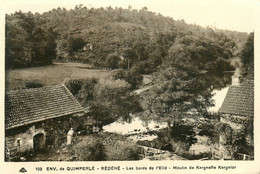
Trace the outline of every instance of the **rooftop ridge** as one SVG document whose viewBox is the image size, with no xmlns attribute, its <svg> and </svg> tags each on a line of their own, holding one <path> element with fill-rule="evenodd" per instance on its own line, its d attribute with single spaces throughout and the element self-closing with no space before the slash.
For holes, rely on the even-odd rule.
<svg viewBox="0 0 260 174">
<path fill-rule="evenodd" d="M 22 89 L 11 90 L 7 91 L 6 89 L 5 93 L 15 92 L 20 91 L 30 91 L 42 89 L 47 88 L 60 87 L 64 85 L 62 84 L 57 84 L 55 85 L 50 85 L 36 88 L 32 88 Z"/>
<path fill-rule="evenodd" d="M 13 128 L 53 118 L 74 114 L 75 113 L 84 112 L 84 109 L 72 94 L 65 85 L 56 85 L 52 86 L 47 86 L 39 88 L 26 89 L 18 90 L 14 90 L 6 94 L 5 101 L 5 124 L 6 130 Z"/>
</svg>

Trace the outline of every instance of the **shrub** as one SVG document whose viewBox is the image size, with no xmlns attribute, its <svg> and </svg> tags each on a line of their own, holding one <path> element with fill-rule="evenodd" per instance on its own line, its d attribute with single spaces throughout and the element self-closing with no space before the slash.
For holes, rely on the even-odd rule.
<svg viewBox="0 0 260 174">
<path fill-rule="evenodd" d="M 126 141 L 118 141 L 108 146 L 107 147 L 107 159 L 110 160 L 117 160 L 121 161 L 126 160 L 137 160 L 139 159 L 140 149 L 132 143 L 130 143 Z"/>
<path fill-rule="evenodd" d="M 79 161 L 103 161 L 106 159 L 106 155 L 104 146 L 100 138 L 94 137 L 87 137 L 87 138 L 72 147 L 72 153 L 76 155 Z"/>
<path fill-rule="evenodd" d="M 134 69 L 126 70 L 121 69 L 117 70 L 113 75 L 113 77 L 115 80 L 119 79 L 124 80 L 130 84 L 132 89 L 136 89 L 141 85 L 143 81 L 143 77 L 139 72 Z"/>
<path fill-rule="evenodd" d="M 32 81 L 26 81 L 24 84 L 23 89 L 38 88 L 45 86 L 40 82 L 38 80 L 34 80 Z"/>
<path fill-rule="evenodd" d="M 79 90 L 80 90 L 83 83 L 82 80 L 74 79 L 70 80 L 65 83 L 66 86 L 69 90 L 74 96 L 78 94 Z"/>
<path fill-rule="evenodd" d="M 232 136 L 234 133 L 232 128 L 229 124 L 225 123 L 218 123 L 215 128 L 215 132 L 219 134 L 217 135 L 222 135 L 222 138 L 226 145 L 231 144 L 232 144 Z"/>
<path fill-rule="evenodd" d="M 202 135 L 209 136 L 213 136 L 215 130 L 215 126 L 210 124 L 204 124 L 202 127 L 201 125 L 202 129 L 198 134 L 199 135 L 204 136 Z"/>
<path fill-rule="evenodd" d="M 128 65 L 126 61 L 120 60 L 118 63 L 118 67 L 123 69 L 127 69 L 128 67 Z"/>
<path fill-rule="evenodd" d="M 171 128 L 171 137 L 178 141 L 188 142 L 190 146 L 195 143 L 196 143 L 196 138 L 194 138 L 195 134 L 194 130 L 193 132 L 193 127 L 188 125 L 176 125 Z"/>
<path fill-rule="evenodd" d="M 83 106 L 85 106 L 87 103 L 88 102 L 93 100 L 94 90 L 95 85 L 98 83 L 98 80 L 94 78 L 91 78 L 87 79 L 72 79 L 66 82 L 65 84 L 66 86 L 69 90 L 76 98 L 81 104 Z"/>
<path fill-rule="evenodd" d="M 113 69 L 117 69 L 118 68 L 118 64 L 120 60 L 121 60 L 119 56 L 115 54 L 110 54 L 106 59 L 106 67 Z"/>
<path fill-rule="evenodd" d="M 174 152 L 182 154 L 180 153 L 187 153 L 188 149 L 189 151 L 190 146 L 188 142 L 178 141 L 177 141 L 173 139 L 169 142 L 172 144 L 172 148 Z"/>
<path fill-rule="evenodd" d="M 147 61 L 141 61 L 133 65 L 131 69 L 133 69 L 133 70 L 138 72 L 140 74 L 150 74 L 155 71 L 157 70 L 156 66 L 154 66 L 151 62 Z"/>
<path fill-rule="evenodd" d="M 68 39 L 67 45 L 67 49 L 69 53 L 72 53 L 77 51 L 83 48 L 85 44 L 85 42 L 82 38 L 78 37 L 74 37 L 70 36 Z"/>
</svg>

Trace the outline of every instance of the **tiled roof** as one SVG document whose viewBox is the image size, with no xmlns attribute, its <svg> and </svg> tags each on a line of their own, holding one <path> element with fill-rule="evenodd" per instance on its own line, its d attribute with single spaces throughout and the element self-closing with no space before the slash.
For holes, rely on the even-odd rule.
<svg viewBox="0 0 260 174">
<path fill-rule="evenodd" d="M 5 105 L 5 123 L 6 129 L 10 129 L 28 124 L 45 120 L 51 118 L 63 116 L 80 112 L 84 112 L 82 107 L 70 92 L 64 85 L 57 85 L 55 86 L 50 86 L 46 87 L 18 90 L 6 92 Z"/>
<path fill-rule="evenodd" d="M 252 78 L 248 79 L 250 78 L 246 79 L 238 86 L 230 86 L 229 88 L 226 96 L 219 111 L 221 113 L 239 115 L 237 116 L 242 116 L 253 117 L 254 115 L 254 81 Z"/>
</svg>

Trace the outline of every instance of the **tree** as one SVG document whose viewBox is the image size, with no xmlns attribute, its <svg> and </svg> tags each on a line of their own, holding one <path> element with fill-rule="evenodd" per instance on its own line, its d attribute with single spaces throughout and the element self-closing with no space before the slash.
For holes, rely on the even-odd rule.
<svg viewBox="0 0 260 174">
<path fill-rule="evenodd" d="M 42 29 L 46 27 L 42 25 L 43 21 L 39 16 L 28 13 L 17 12 L 12 15 L 6 15 L 6 68 L 17 68 L 21 67 L 42 65 L 51 64 L 52 60 L 56 57 L 56 44 L 55 40 L 57 35 L 51 28 L 46 29 L 48 30 Z"/>
<path fill-rule="evenodd" d="M 98 121 L 99 121 L 103 124 L 114 121 L 120 118 L 124 120 L 130 121 L 130 113 L 135 114 L 134 113 L 142 111 L 142 109 L 139 102 L 139 98 L 137 96 L 131 95 L 131 91 L 128 85 L 112 86 L 116 84 L 115 80 L 110 83 L 113 85 L 106 84 L 102 84 L 97 81 L 97 79 L 74 79 L 66 82 L 66 86 L 80 103 L 84 107 L 89 109 L 90 115 L 94 117 Z"/>
<path fill-rule="evenodd" d="M 73 79 L 68 81 L 65 83 L 66 86 L 74 96 L 78 95 L 79 92 L 83 84 L 82 80 L 77 79 Z"/>
<path fill-rule="evenodd" d="M 6 66 L 7 68 L 16 67 L 22 67 L 30 65 L 32 60 L 32 46 L 33 46 L 31 38 L 32 30 L 34 26 L 33 20 L 31 16 L 27 17 L 26 15 L 21 12 L 17 12 L 12 16 L 6 15 L 6 35 L 5 33 L 6 45 L 5 49 L 6 51 Z"/>
<path fill-rule="evenodd" d="M 47 28 L 46 37 L 46 41 L 47 43 L 45 52 L 46 56 L 46 58 L 45 58 L 47 63 L 49 64 L 53 61 L 52 60 L 56 59 L 57 53 L 56 49 L 57 45 L 56 40 L 58 36 L 57 31 L 56 33 L 52 27 L 48 27 L 50 28 Z"/>
<path fill-rule="evenodd" d="M 85 41 L 80 37 L 76 37 L 70 36 L 66 39 L 68 39 L 68 43 L 67 48 L 68 52 L 71 54 L 81 49 L 85 46 Z"/>
<path fill-rule="evenodd" d="M 176 118 L 178 121 L 180 114 L 178 113 L 185 113 L 189 112 L 196 113 L 203 113 L 207 112 L 207 107 L 211 106 L 212 102 L 211 98 L 212 96 L 211 91 L 207 85 L 206 79 L 201 76 L 201 73 L 198 68 L 195 64 L 191 64 L 189 59 L 184 59 L 176 61 L 171 67 L 167 67 L 163 68 L 158 72 L 154 75 L 153 80 L 154 85 L 144 94 L 143 98 L 145 98 L 144 104 L 145 104 L 144 108 L 148 110 L 152 115 L 156 115 L 160 117 L 171 118 Z"/>
<path fill-rule="evenodd" d="M 254 33 L 250 33 L 246 42 L 241 52 L 241 62 L 243 63 L 242 70 L 242 75 L 245 76 L 249 74 L 254 74 Z"/>
<path fill-rule="evenodd" d="M 118 64 L 121 59 L 120 58 L 117 54 L 112 54 L 108 55 L 106 59 L 106 64 L 105 62 L 106 66 L 107 67 L 113 69 L 117 69 L 118 68 Z"/>
<path fill-rule="evenodd" d="M 212 96 L 212 89 L 219 87 L 224 87 L 227 82 L 223 83 L 219 83 L 218 80 L 223 81 L 222 79 L 225 75 L 224 71 L 231 70 L 229 59 L 233 56 L 220 45 L 222 44 L 217 42 L 213 42 L 209 39 L 204 37 L 198 38 L 195 36 L 185 36 L 176 39 L 174 43 L 169 50 L 169 55 L 164 59 L 159 71 L 153 74 L 153 86 L 146 92 L 142 95 L 144 108 L 149 111 L 147 114 L 160 116 L 172 119 L 180 116 L 180 113 L 187 113 L 202 114 L 207 112 L 207 108 L 213 105 Z"/>
<path fill-rule="evenodd" d="M 72 79 L 66 82 L 65 84 L 66 86 L 75 97 L 81 104 L 84 107 L 88 107 L 89 103 L 93 100 L 95 94 L 94 93 L 94 89 L 98 81 L 96 78 L 92 78 L 88 79 Z"/>
<path fill-rule="evenodd" d="M 137 71 L 139 70 L 133 67 L 129 70 L 124 70 L 120 69 L 116 71 L 113 75 L 113 77 L 116 81 L 118 79 L 125 80 L 127 82 L 131 85 L 131 89 L 136 89 L 141 85 L 143 80 L 143 76 Z"/>
<path fill-rule="evenodd" d="M 142 111 L 142 109 L 139 102 L 139 98 L 137 96 L 131 95 L 131 91 L 126 87 L 114 87 L 102 85 L 96 85 L 94 94 L 95 93 L 93 101 L 90 104 L 90 114 L 94 116 L 94 118 L 98 120 L 98 121 L 102 121 L 103 123 L 107 121 L 113 121 L 118 119 L 121 118 L 126 121 L 130 122 L 131 120 L 130 114 L 133 114 Z"/>
<path fill-rule="evenodd" d="M 197 48 L 192 54 L 200 53 L 200 48 L 209 50 L 208 58 L 218 54 L 222 51 L 225 52 L 224 60 L 231 53 L 237 52 L 241 48 L 235 45 L 241 44 L 244 38 L 245 33 L 234 33 L 217 29 L 213 30 L 209 28 L 206 29 L 195 25 L 189 25 L 182 21 L 175 21 L 169 17 L 165 17 L 160 14 L 153 13 L 145 7 L 139 11 L 130 7 L 127 9 L 118 8 L 114 9 L 110 7 L 106 8 L 91 9 L 78 5 L 73 9 L 69 10 L 58 8 L 42 14 L 36 13 L 35 14 L 18 12 L 7 16 L 6 44 L 8 61 L 12 61 L 12 65 L 17 64 L 21 64 L 21 66 L 33 66 L 39 62 L 39 59 L 48 62 L 51 56 L 51 60 L 56 57 L 55 52 L 60 60 L 73 60 L 90 63 L 96 66 L 106 67 L 106 60 L 109 54 L 115 52 L 125 57 L 126 61 L 120 61 L 119 66 L 125 69 L 126 62 L 129 70 L 133 66 L 138 66 L 142 61 L 150 67 L 144 72 L 149 73 L 156 71 L 158 66 L 160 66 L 168 55 L 170 46 L 177 45 L 176 40 L 182 39 L 195 44 Z M 93 45 L 94 49 L 89 49 L 84 51 L 80 51 L 86 42 Z M 31 63 L 30 60 L 36 58 L 37 62 Z M 193 36 L 198 38 L 194 43 L 192 40 Z M 45 55 L 41 55 L 37 58 L 38 54 L 44 52 L 45 49 Z M 212 42 L 204 42 L 205 38 Z M 52 32 L 57 33 L 55 37 Z M 37 41 L 31 41 L 35 38 Z M 199 40 L 203 41 L 198 44 Z M 212 47 L 215 43 L 217 46 Z"/>
</svg>

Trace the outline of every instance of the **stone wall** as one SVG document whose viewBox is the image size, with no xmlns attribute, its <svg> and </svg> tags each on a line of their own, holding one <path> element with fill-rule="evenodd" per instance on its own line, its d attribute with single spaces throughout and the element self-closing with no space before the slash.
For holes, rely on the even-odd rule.
<svg viewBox="0 0 260 174">
<path fill-rule="evenodd" d="M 236 128 L 241 128 L 241 126 L 245 124 L 247 121 L 247 117 L 243 116 L 234 115 L 230 114 L 223 114 L 221 115 L 221 119 L 222 123 L 224 121 L 232 126 L 236 126 L 238 127 Z M 237 127 L 233 127 L 235 128 Z"/>
<path fill-rule="evenodd" d="M 27 151 L 33 150 L 34 146 L 33 139 L 34 136 L 38 134 L 43 134 L 44 140 L 45 143 L 45 136 L 46 134 L 43 128 L 35 128 L 35 125 L 32 125 L 24 132 L 12 134 L 8 136 L 6 136 L 5 140 L 5 144 L 6 156 L 9 160 L 10 157 L 11 159 L 16 157 L 19 153 L 23 153 Z"/>
<path fill-rule="evenodd" d="M 227 143 L 227 138 L 225 134 L 226 133 L 220 133 L 220 139 L 219 143 L 220 149 L 218 149 L 222 152 L 224 159 L 226 155 L 227 156 L 231 156 L 235 154 L 233 153 L 238 150 L 231 145 L 236 141 L 239 140 L 241 144 L 237 146 L 241 148 L 242 149 L 248 149 L 243 152 L 239 152 L 242 154 L 248 154 L 253 157 L 253 152 L 252 154 L 254 147 L 253 126 L 253 120 L 249 120 L 248 117 L 235 115 L 227 114 L 223 114 L 222 113 L 220 122 L 228 124 L 231 127 L 232 131 L 232 143 Z M 243 139 L 244 136 L 244 141 Z"/>
<path fill-rule="evenodd" d="M 83 117 L 69 115 L 67 116 L 59 117 L 42 121 L 37 123 L 24 126 L 13 129 L 6 131 L 5 140 L 5 152 L 7 162 L 11 159 L 16 158 L 19 154 L 27 152 L 34 152 L 34 144 L 33 137 L 38 134 L 43 134 L 44 147 L 49 148 L 61 146 L 62 144 L 66 142 L 67 132 L 71 129 L 69 128 L 74 128 L 74 130 L 79 130 L 83 126 L 81 125 Z"/>
</svg>

